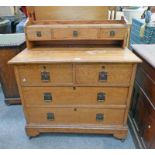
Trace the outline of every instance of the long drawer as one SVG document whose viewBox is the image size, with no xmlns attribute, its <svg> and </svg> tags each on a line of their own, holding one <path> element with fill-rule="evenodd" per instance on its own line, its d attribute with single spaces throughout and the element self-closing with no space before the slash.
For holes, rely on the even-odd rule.
<svg viewBox="0 0 155 155">
<path fill-rule="evenodd" d="M 130 64 L 76 64 L 73 72 L 73 68 L 74 66 L 71 64 L 53 64 L 49 65 L 23 65 L 18 67 L 19 75 L 20 75 L 21 85 L 28 86 L 50 86 L 53 84 L 60 84 L 58 85 L 64 84 L 69 85 L 67 84 L 72 84 L 83 85 L 81 84 L 88 85 L 106 85 L 129 85 L 132 73 L 133 66 Z"/>
<path fill-rule="evenodd" d="M 128 88 L 107 87 L 106 87 L 24 87 L 22 88 L 25 104 L 28 105 L 40 105 L 44 106 L 48 105 L 125 105 L 128 93 Z"/>
<path fill-rule="evenodd" d="M 85 124 L 112 125 L 122 125 L 125 111 L 125 109 L 112 109 L 92 108 L 50 108 L 31 108 L 33 107 L 25 109 L 28 123 L 43 124 L 63 124 L 67 125 L 78 124 Z"/>
</svg>

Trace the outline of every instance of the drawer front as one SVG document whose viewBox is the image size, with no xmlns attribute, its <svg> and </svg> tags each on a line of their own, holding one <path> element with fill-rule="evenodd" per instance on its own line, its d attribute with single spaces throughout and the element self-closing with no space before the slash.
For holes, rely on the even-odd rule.
<svg viewBox="0 0 155 155">
<path fill-rule="evenodd" d="M 27 29 L 26 31 L 27 39 L 31 41 L 34 41 L 37 40 L 35 41 L 40 40 L 51 40 L 52 38 L 52 34 L 50 29 L 38 28 L 34 29 Z"/>
<path fill-rule="evenodd" d="M 57 40 L 68 40 L 73 39 L 71 40 L 76 39 L 74 40 L 81 39 L 96 39 L 98 38 L 98 34 L 99 30 L 94 28 L 95 29 L 91 28 L 87 29 L 73 28 L 56 28 L 58 29 L 53 29 L 54 39 Z"/>
<path fill-rule="evenodd" d="M 111 29 L 107 28 L 105 29 L 101 29 L 100 38 L 103 39 L 124 39 L 125 35 L 126 35 L 127 31 L 126 29 Z"/>
<path fill-rule="evenodd" d="M 92 84 L 105 85 L 109 84 L 114 85 L 128 85 L 130 82 L 131 77 L 132 73 L 133 66 L 129 64 L 125 65 L 121 64 L 93 64 L 95 65 L 89 64 L 78 64 L 80 65 L 76 65 L 76 83 L 79 84 L 89 84 L 94 85 Z"/>
<path fill-rule="evenodd" d="M 28 86 L 48 86 L 52 84 L 71 84 L 73 80 L 72 79 L 72 65 L 66 64 L 60 64 L 58 65 L 54 64 L 52 65 L 23 65 L 18 67 L 18 71 L 20 76 L 21 84 L 21 85 Z"/>
<path fill-rule="evenodd" d="M 125 111 L 124 109 L 113 109 L 85 108 L 50 108 L 52 109 L 46 108 L 27 108 L 26 110 L 28 123 L 45 124 L 63 124 L 67 125 L 76 124 L 92 124 L 111 125 L 119 125 L 123 124 L 123 120 Z"/>
<path fill-rule="evenodd" d="M 125 105 L 128 93 L 128 88 L 124 88 L 104 87 L 105 88 L 97 87 L 50 87 L 23 87 L 22 89 L 24 96 L 24 100 L 26 105 L 40 105 L 44 106 L 48 105 Z"/>
</svg>

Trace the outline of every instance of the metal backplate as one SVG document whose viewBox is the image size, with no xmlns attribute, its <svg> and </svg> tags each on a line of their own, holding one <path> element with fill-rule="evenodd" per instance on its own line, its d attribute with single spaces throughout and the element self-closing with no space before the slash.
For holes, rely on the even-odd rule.
<svg viewBox="0 0 155 155">
<path fill-rule="evenodd" d="M 44 101 L 49 102 L 53 101 L 52 100 L 52 94 L 48 92 L 44 93 Z"/>
<path fill-rule="evenodd" d="M 37 37 L 41 37 L 42 35 L 40 31 L 37 31 L 36 33 Z"/>
<path fill-rule="evenodd" d="M 47 119 L 51 121 L 55 120 L 54 119 L 54 113 L 47 113 Z"/>
<path fill-rule="evenodd" d="M 113 37 L 115 36 L 115 31 L 110 31 L 110 36 Z"/>
<path fill-rule="evenodd" d="M 104 102 L 105 100 L 105 93 L 101 92 L 100 91 L 97 95 L 97 101 L 100 102 Z"/>
<path fill-rule="evenodd" d="M 73 36 L 76 37 L 78 36 L 78 31 L 73 31 Z"/>
<path fill-rule="evenodd" d="M 108 78 L 107 73 L 108 72 L 102 71 L 100 72 L 99 73 L 99 81 L 104 81 L 102 82 L 107 81 L 107 76 Z"/>
<path fill-rule="evenodd" d="M 103 121 L 104 119 L 104 114 L 100 113 L 99 113 L 97 114 L 96 115 L 96 121 Z"/>
<path fill-rule="evenodd" d="M 41 80 L 45 82 L 49 82 L 50 80 L 50 73 L 46 71 L 42 71 L 44 72 L 41 72 Z"/>
</svg>

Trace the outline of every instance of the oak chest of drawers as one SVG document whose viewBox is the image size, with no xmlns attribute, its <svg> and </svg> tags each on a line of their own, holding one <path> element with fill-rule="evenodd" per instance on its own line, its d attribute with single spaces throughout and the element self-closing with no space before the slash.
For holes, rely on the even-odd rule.
<svg viewBox="0 0 155 155">
<path fill-rule="evenodd" d="M 43 22 L 32 19 L 34 17 L 33 13 L 35 13 L 34 8 L 29 8 L 29 12 L 30 20 L 26 27 L 27 45 L 28 49 L 24 50 L 23 52 L 12 59 L 9 63 L 14 64 L 15 71 L 22 100 L 26 122 L 26 131 L 28 136 L 35 136 L 42 132 L 60 132 L 83 133 L 113 134 L 116 138 L 124 139 L 127 135 L 128 130 L 126 125 L 130 101 L 137 63 L 141 63 L 141 60 L 125 47 L 128 30 L 128 27 L 124 21 L 95 21 L 45 21 Z"/>
</svg>

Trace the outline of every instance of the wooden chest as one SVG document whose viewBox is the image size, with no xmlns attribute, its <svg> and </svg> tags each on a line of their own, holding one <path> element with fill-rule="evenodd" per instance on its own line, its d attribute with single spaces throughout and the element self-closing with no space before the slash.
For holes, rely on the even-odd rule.
<svg viewBox="0 0 155 155">
<path fill-rule="evenodd" d="M 134 130 L 133 134 L 136 144 L 139 148 L 151 148 L 151 149 L 155 148 L 155 65 L 154 61 L 155 53 L 154 48 L 155 50 L 155 45 L 151 44 L 153 45 L 134 45 L 133 47 L 134 53 L 135 53 L 143 59 L 143 63 L 139 65 L 138 66 L 136 76 L 136 80 L 134 85 L 134 89 L 132 99 L 132 104 L 130 112 L 130 122 L 133 132 Z"/>
<path fill-rule="evenodd" d="M 7 105 L 16 104 L 21 104 L 21 102 L 19 94 L 15 77 L 14 70 L 12 65 L 8 65 L 8 61 L 23 50 L 25 47 L 25 35 L 21 33 L 19 34 L 0 34 L 0 81 L 4 95 L 5 98 L 4 101 Z"/>
<path fill-rule="evenodd" d="M 105 21 L 101 20 L 63 21 L 56 21 L 52 20 L 48 21 L 42 21 L 30 19 L 25 30 L 27 38 L 27 49 L 12 59 L 9 63 L 14 64 L 16 76 L 24 109 L 24 112 L 27 124 L 26 125 L 26 131 L 28 136 L 35 136 L 42 132 L 59 132 L 82 133 L 114 134 L 113 135 L 118 138 L 123 139 L 127 136 L 127 121 L 128 111 L 130 104 L 130 100 L 135 74 L 137 62 L 138 64 L 142 61 L 125 47 L 127 38 L 128 28 L 124 21 Z M 29 8 L 29 16 L 36 18 L 34 8 Z"/>
</svg>

